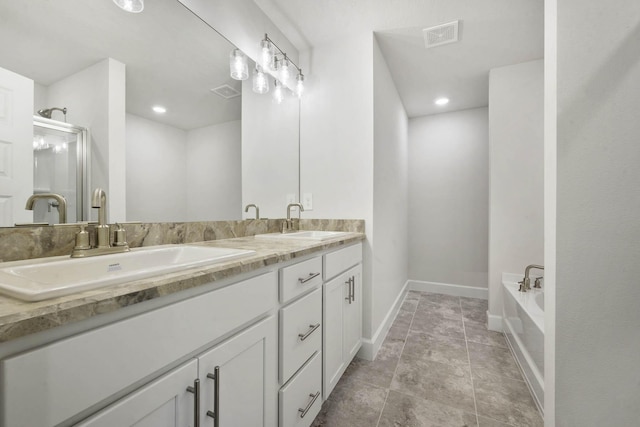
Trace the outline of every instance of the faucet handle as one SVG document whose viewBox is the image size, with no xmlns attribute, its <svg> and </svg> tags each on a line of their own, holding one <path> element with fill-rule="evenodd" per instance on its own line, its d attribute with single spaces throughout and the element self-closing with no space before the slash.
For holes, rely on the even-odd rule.
<svg viewBox="0 0 640 427">
<path fill-rule="evenodd" d="M 540 277 L 536 277 L 534 283 L 534 288 L 541 288 L 541 281 L 543 278 L 543 276 L 538 276 Z"/>
<path fill-rule="evenodd" d="M 75 241 L 75 245 L 74 250 L 83 250 L 90 249 L 89 234 L 85 229 L 88 223 L 80 223 L 80 231 L 76 234 Z"/>
<path fill-rule="evenodd" d="M 121 224 L 117 223 L 116 224 L 117 229 L 114 234 L 114 246 L 127 246 L 128 244 L 126 240 L 126 231 Z"/>
</svg>

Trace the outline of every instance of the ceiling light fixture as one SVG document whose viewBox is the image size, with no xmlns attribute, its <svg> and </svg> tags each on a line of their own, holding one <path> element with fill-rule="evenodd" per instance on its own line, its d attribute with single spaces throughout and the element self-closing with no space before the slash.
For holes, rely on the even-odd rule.
<svg viewBox="0 0 640 427">
<path fill-rule="evenodd" d="M 156 105 L 157 106 L 153 106 L 152 109 L 155 113 L 162 114 L 166 113 L 166 108 L 162 106 Z"/>
<path fill-rule="evenodd" d="M 233 79 L 238 80 L 246 80 L 248 77 L 248 64 L 246 55 L 239 49 L 233 49 L 230 54 L 230 75 Z"/>
<path fill-rule="evenodd" d="M 139 13 L 143 11 L 144 7 L 144 0 L 113 0 L 116 5 L 122 9 L 128 12 L 133 13 Z"/>
<path fill-rule="evenodd" d="M 434 102 L 435 104 L 439 106 L 443 106 L 449 103 L 449 99 L 445 97 L 440 97 L 442 98 L 437 98 Z"/>
</svg>

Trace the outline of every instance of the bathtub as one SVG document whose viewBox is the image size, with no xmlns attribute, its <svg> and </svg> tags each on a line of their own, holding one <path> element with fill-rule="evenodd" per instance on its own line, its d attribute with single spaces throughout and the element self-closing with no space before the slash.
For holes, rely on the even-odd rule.
<svg viewBox="0 0 640 427">
<path fill-rule="evenodd" d="M 532 288 L 529 292 L 519 292 L 519 281 L 523 279 L 523 274 L 515 274 L 503 273 L 502 281 L 503 287 L 503 329 L 509 346 L 522 370 L 540 411 L 543 412 L 544 394 L 544 290 Z"/>
</svg>

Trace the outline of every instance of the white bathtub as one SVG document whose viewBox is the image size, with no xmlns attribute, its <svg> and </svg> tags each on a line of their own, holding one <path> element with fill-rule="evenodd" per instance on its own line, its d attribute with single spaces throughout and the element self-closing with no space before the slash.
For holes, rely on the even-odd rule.
<svg viewBox="0 0 640 427">
<path fill-rule="evenodd" d="M 523 275 L 503 273 L 502 281 L 503 287 L 503 329 L 510 347 L 523 372 L 539 408 L 543 413 L 544 393 L 544 294 L 543 290 L 533 288 L 527 292 L 518 292 L 518 281 L 522 280 Z"/>
</svg>

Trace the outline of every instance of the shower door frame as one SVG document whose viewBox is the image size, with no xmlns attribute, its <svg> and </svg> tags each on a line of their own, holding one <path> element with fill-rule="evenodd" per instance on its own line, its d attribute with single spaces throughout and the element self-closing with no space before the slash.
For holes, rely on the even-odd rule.
<svg viewBox="0 0 640 427">
<path fill-rule="evenodd" d="M 77 135 L 76 150 L 76 222 L 80 222 L 87 221 L 88 215 L 88 211 L 84 201 L 89 199 L 84 197 L 87 186 L 88 168 L 88 148 L 89 132 L 86 128 L 59 121 L 38 116 L 33 116 L 34 121 L 33 125 L 44 128 Z"/>
</svg>

